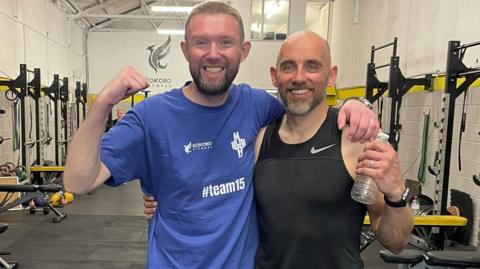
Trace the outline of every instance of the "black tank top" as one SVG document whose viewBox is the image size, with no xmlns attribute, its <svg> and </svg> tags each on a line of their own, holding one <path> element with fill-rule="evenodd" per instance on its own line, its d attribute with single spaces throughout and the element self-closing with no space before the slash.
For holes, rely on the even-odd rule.
<svg viewBox="0 0 480 269">
<path fill-rule="evenodd" d="M 260 227 L 260 241 L 256 256 L 256 268 L 300 268 L 351 269 L 364 268 L 360 255 L 360 235 L 366 210 L 365 206 L 352 200 L 350 196 L 353 180 L 350 176 L 343 161 L 341 153 L 341 132 L 337 127 L 338 108 L 329 108 L 325 121 L 315 135 L 305 142 L 298 144 L 286 144 L 281 141 L 278 132 L 282 119 L 267 127 L 262 143 L 254 173 L 255 193 L 258 210 L 258 219 Z"/>
</svg>

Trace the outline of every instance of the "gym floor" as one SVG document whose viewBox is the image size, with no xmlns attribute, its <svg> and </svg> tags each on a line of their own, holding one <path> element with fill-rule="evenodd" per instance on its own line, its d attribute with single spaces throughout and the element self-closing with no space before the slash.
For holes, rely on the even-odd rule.
<svg viewBox="0 0 480 269">
<path fill-rule="evenodd" d="M 76 195 L 73 203 L 60 210 L 69 216 L 61 223 L 52 223 L 53 213 L 45 215 L 40 211 L 33 215 L 29 214 L 28 210 L 4 212 L 0 214 L 0 222 L 9 224 L 8 230 L 0 236 L 0 249 L 11 252 L 10 256 L 2 256 L 9 261 L 18 261 L 21 269 L 78 269 L 82 268 L 97 269 L 136 269 L 145 268 L 147 231 L 147 222 L 143 216 L 143 201 L 138 182 L 132 182 L 116 188 L 103 186 L 90 195 Z M 385 264 L 378 255 L 378 250 L 382 248 L 376 241 L 366 249 L 362 254 L 366 269 L 395 269 L 395 265 Z"/>
</svg>

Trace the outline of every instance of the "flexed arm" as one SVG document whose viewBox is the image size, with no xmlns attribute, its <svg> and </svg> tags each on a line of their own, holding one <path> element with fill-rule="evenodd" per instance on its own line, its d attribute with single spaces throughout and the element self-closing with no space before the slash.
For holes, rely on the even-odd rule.
<svg viewBox="0 0 480 269">
<path fill-rule="evenodd" d="M 110 172 L 106 166 L 100 161 L 100 144 L 102 136 L 104 132 L 108 116 L 113 106 L 125 98 L 135 93 L 148 87 L 148 83 L 145 77 L 130 67 L 124 67 L 119 74 L 110 81 L 102 90 L 97 97 L 85 120 L 74 136 L 70 145 L 64 175 L 64 186 L 67 191 L 77 193 L 85 193 L 94 189 L 104 183 L 110 176 Z"/>
</svg>

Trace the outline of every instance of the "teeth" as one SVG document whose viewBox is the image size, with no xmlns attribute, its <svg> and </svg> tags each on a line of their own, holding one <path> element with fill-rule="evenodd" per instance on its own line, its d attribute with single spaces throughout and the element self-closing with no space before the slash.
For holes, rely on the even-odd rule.
<svg viewBox="0 0 480 269">
<path fill-rule="evenodd" d="M 304 94 L 310 91 L 307 89 L 294 89 L 289 91 L 293 92 L 291 93 L 298 94 Z"/>
<path fill-rule="evenodd" d="M 207 72 L 218 73 L 216 72 L 221 72 L 223 69 L 223 67 L 204 67 L 204 68 Z"/>
</svg>

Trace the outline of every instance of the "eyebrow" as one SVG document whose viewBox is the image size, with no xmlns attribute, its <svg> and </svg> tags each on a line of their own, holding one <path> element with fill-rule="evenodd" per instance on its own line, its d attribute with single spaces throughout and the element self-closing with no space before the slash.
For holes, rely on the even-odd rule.
<svg viewBox="0 0 480 269">
<path fill-rule="evenodd" d="M 324 66 L 324 63 L 318 60 L 313 59 L 309 59 L 303 62 L 306 64 L 317 64 L 321 66 L 321 67 Z M 296 65 L 295 61 L 290 59 L 288 59 L 281 61 L 279 64 L 279 66 L 282 66 L 288 64 L 294 64 Z"/>
</svg>

